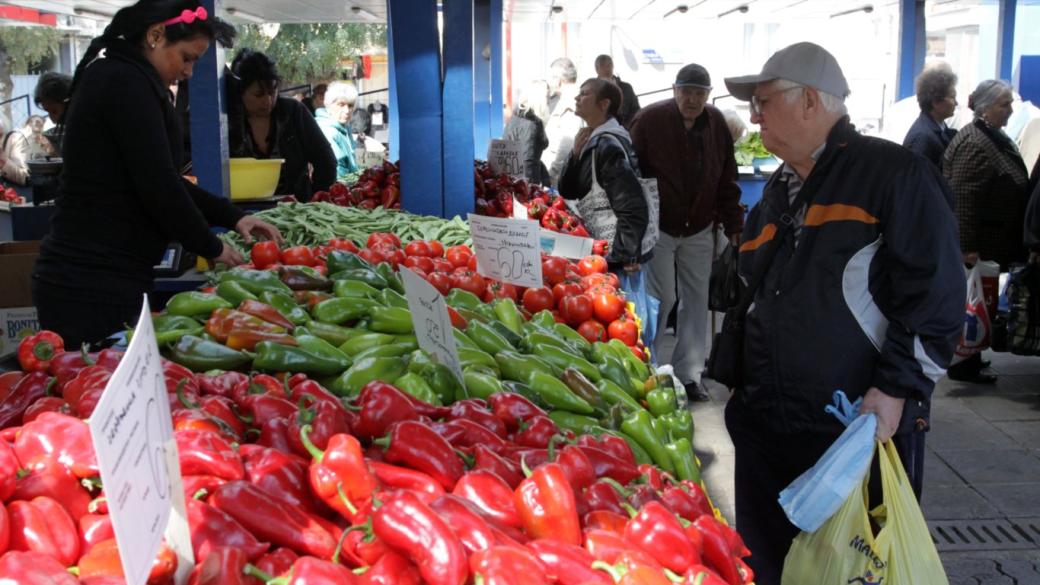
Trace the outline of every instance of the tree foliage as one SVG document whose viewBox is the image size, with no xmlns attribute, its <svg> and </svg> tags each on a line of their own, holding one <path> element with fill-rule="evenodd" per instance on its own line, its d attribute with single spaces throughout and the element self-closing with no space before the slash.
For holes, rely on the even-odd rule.
<svg viewBox="0 0 1040 585">
<path fill-rule="evenodd" d="M 0 55 L 9 74 L 26 74 L 34 66 L 56 54 L 63 32 L 47 27 L 23 27 L 0 27 Z"/>
<path fill-rule="evenodd" d="M 239 36 L 236 40 L 236 49 L 247 48 L 264 52 L 275 61 L 286 85 L 304 84 L 313 81 L 340 78 L 340 73 L 350 65 L 350 60 L 373 48 L 386 46 L 386 25 L 347 23 L 318 23 L 314 24 L 281 24 L 273 38 L 265 33 L 265 25 L 242 25 L 238 27 Z"/>
</svg>

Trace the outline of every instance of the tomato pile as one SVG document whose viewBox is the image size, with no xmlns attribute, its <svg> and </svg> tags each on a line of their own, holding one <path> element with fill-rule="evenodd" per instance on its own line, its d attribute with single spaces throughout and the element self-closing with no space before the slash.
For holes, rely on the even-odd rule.
<svg viewBox="0 0 1040 585">
<path fill-rule="evenodd" d="M 343 206 L 354 206 L 372 209 L 379 207 L 390 209 L 400 209 L 400 173 L 398 165 L 385 160 L 382 165 L 374 166 L 363 171 L 359 177 L 357 182 L 350 186 L 338 182 L 333 184 L 328 191 L 319 191 L 315 193 L 311 200 L 315 202 L 328 202 Z"/>
<path fill-rule="evenodd" d="M 25 198 L 21 196 L 12 188 L 7 188 L 0 191 L 0 201 L 10 203 L 21 204 L 25 203 Z"/>
</svg>

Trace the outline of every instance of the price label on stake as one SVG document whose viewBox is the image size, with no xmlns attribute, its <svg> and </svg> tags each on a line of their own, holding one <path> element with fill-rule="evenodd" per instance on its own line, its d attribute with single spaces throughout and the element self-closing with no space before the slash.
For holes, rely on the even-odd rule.
<svg viewBox="0 0 1040 585">
<path fill-rule="evenodd" d="M 474 252 L 477 258 L 477 271 L 482 275 L 493 279 L 523 287 L 535 287 L 542 286 L 540 227 L 537 221 L 489 217 L 470 214 L 468 216 Z"/>
<path fill-rule="evenodd" d="M 409 269 L 402 269 L 400 272 L 419 347 L 427 352 L 436 361 L 449 367 L 456 377 L 460 385 L 464 385 L 463 375 L 451 322 L 444 296 L 424 279 Z"/>
<path fill-rule="evenodd" d="M 587 238 L 554 232 L 541 228 L 540 235 L 541 249 L 547 253 L 572 259 L 580 259 L 591 254 L 592 252 L 594 240 Z"/>
<path fill-rule="evenodd" d="M 186 517 L 183 491 L 174 438 L 166 385 L 148 303 L 146 297 L 131 343 L 108 383 L 89 421 L 91 432 L 126 581 L 130 585 L 145 585 L 165 532 L 168 544 L 178 555 L 178 583 L 185 582 L 194 562 Z"/>
<path fill-rule="evenodd" d="M 487 160 L 492 171 L 496 174 L 504 174 L 516 177 L 525 177 L 522 158 L 521 146 L 516 142 L 497 139 L 494 139 L 489 142 Z"/>
</svg>

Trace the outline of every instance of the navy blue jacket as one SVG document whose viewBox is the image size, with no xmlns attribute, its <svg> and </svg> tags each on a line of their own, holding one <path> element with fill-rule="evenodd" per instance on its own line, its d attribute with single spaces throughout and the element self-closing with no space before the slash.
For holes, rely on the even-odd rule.
<svg viewBox="0 0 1040 585">
<path fill-rule="evenodd" d="M 888 395 L 907 398 L 900 432 L 909 431 L 919 419 L 927 420 L 931 393 L 949 362 L 964 321 L 965 277 L 948 188 L 935 168 L 889 141 L 861 136 L 844 118 L 832 129 L 825 149 L 802 187 L 809 204 L 796 247 L 790 232 L 768 271 L 746 318 L 744 387 L 738 390 L 746 404 L 779 432 L 820 432 L 837 435 L 843 428 L 825 409 L 835 390 L 843 389 L 852 401 L 876 386 Z M 745 226 L 739 268 L 747 281 L 760 252 L 772 240 L 788 205 L 787 188 L 778 171 L 765 187 L 763 198 L 751 211 Z"/>
<path fill-rule="evenodd" d="M 942 129 L 927 113 L 922 111 L 909 130 L 903 142 L 903 146 L 931 161 L 937 168 L 941 168 L 943 153 L 957 131 L 950 129 Z"/>
</svg>

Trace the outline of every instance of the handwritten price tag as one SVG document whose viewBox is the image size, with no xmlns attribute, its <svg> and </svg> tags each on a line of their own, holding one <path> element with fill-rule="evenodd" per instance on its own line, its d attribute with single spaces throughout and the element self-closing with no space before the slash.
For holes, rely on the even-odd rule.
<svg viewBox="0 0 1040 585">
<path fill-rule="evenodd" d="M 536 221 L 488 217 L 470 214 L 468 218 L 474 250 L 477 260 L 477 271 L 482 275 L 497 280 L 519 286 L 534 287 L 542 286 L 540 228 Z"/>
<path fill-rule="evenodd" d="M 519 144 L 515 142 L 497 139 L 492 139 L 489 144 L 487 160 L 492 171 L 497 174 L 506 174 L 510 176 L 523 177 L 525 176 L 523 161 L 521 157 L 521 148 Z"/>
<path fill-rule="evenodd" d="M 427 352 L 436 361 L 449 367 L 457 378 L 460 384 L 464 384 L 456 343 L 445 299 L 432 285 L 409 269 L 402 269 L 400 273 L 405 290 L 405 294 L 412 317 L 413 324 L 420 348 Z"/>
</svg>

